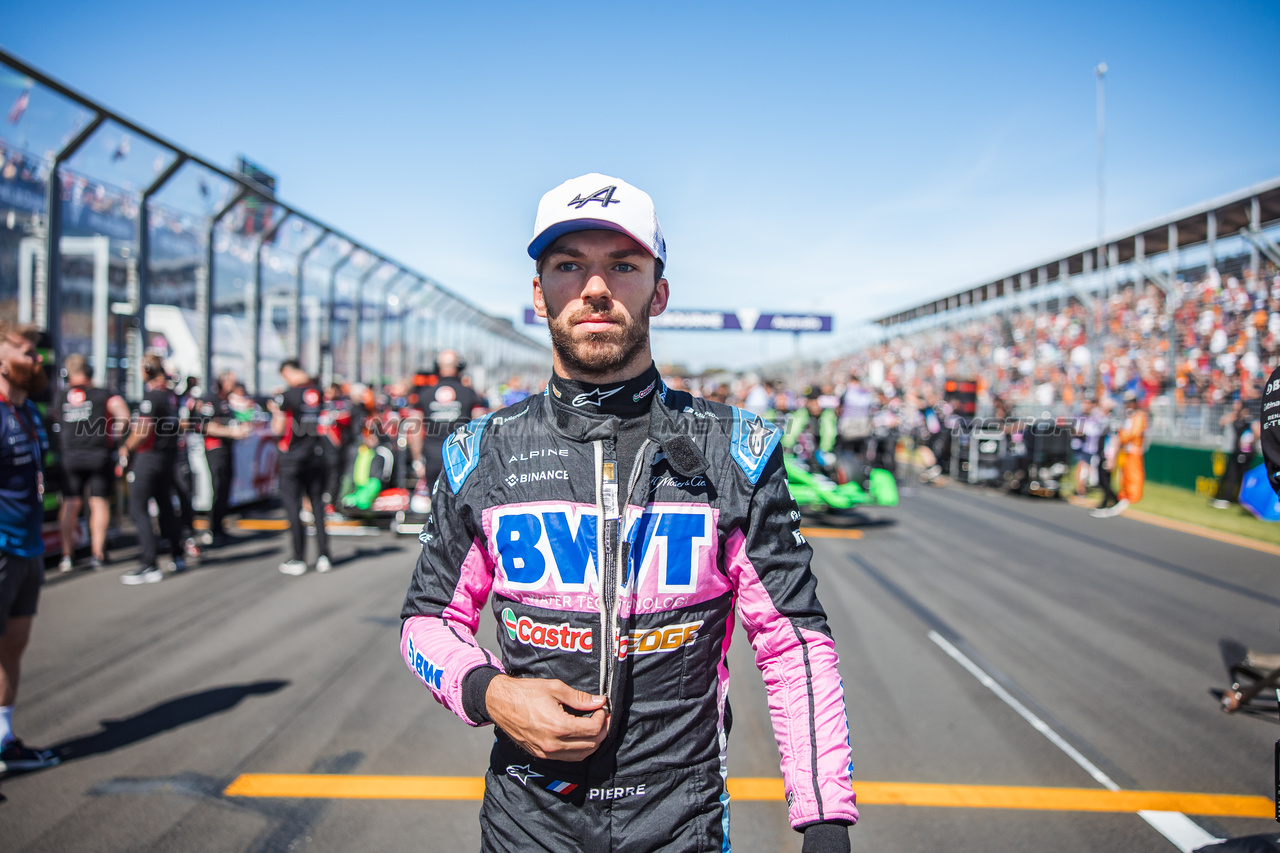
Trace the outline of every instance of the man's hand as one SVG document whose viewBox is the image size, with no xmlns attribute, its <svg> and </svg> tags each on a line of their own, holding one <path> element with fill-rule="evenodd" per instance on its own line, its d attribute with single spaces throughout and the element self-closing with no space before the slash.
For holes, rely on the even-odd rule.
<svg viewBox="0 0 1280 853">
<path fill-rule="evenodd" d="M 592 754 L 599 746 L 608 731 L 610 716 L 603 708 L 607 697 L 593 695 L 574 689 L 558 679 L 521 678 L 499 675 L 490 682 L 485 696 L 486 710 L 490 718 L 515 742 L 535 757 L 561 761 L 580 761 Z M 569 711 L 590 712 L 577 716 Z"/>
</svg>

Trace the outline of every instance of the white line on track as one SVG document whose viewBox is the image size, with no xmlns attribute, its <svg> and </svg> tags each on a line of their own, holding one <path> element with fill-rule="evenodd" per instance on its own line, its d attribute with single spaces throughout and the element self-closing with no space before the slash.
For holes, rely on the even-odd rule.
<svg viewBox="0 0 1280 853">
<path fill-rule="evenodd" d="M 1121 790 L 1120 786 L 1009 692 L 937 631 L 931 630 L 927 636 L 950 657 L 972 674 L 982 685 L 994 693 L 1035 729 L 1067 755 L 1101 785 L 1112 792 Z M 1203 846 L 1221 841 L 1180 812 L 1138 811 L 1141 817 L 1183 853 L 1189 853 Z"/>
</svg>

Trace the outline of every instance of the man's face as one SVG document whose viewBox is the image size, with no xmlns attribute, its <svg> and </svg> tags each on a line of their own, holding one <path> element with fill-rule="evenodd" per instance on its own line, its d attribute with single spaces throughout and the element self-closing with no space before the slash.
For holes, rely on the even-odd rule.
<svg viewBox="0 0 1280 853">
<path fill-rule="evenodd" d="M 456 377 L 458 370 L 458 357 L 457 353 L 451 350 L 445 350 L 440 353 L 437 359 L 437 364 L 438 374 L 442 377 Z"/>
<path fill-rule="evenodd" d="M 238 382 L 237 377 L 233 374 L 224 374 L 219 381 L 220 390 L 224 396 L 229 396 L 234 390 Z"/>
<path fill-rule="evenodd" d="M 41 367 L 42 359 L 33 343 L 24 337 L 9 337 L 0 340 L 0 372 L 15 386 L 30 395 L 42 392 L 47 387 L 47 378 Z"/>
<path fill-rule="evenodd" d="M 553 344 L 565 367 L 589 375 L 606 375 L 620 370 L 648 346 L 649 317 L 664 311 L 669 293 L 666 279 L 654 283 L 655 259 L 634 240 L 618 232 L 598 230 L 572 233 L 560 238 L 544 256 L 540 275 L 534 279 L 534 306 L 539 316 L 547 317 Z"/>
</svg>

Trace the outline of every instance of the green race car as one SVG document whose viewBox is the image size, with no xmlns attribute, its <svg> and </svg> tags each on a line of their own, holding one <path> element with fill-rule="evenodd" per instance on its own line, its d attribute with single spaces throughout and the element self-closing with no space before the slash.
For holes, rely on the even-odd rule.
<svg viewBox="0 0 1280 853">
<path fill-rule="evenodd" d="M 823 474 L 811 470 L 801 461 L 790 454 L 784 454 L 784 460 L 789 489 L 794 499 L 802 510 L 817 511 L 844 510 L 866 505 L 885 506 L 896 506 L 898 502 L 898 492 L 895 479 L 891 472 L 877 468 L 872 468 L 865 488 L 857 482 L 838 484 Z"/>
</svg>

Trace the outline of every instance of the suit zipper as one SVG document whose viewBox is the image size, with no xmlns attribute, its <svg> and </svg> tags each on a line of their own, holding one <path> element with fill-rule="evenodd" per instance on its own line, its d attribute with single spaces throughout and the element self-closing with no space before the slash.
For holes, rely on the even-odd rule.
<svg viewBox="0 0 1280 853">
<path fill-rule="evenodd" d="M 609 612 L 606 598 L 607 580 L 607 532 L 605 520 L 604 491 L 604 462 L 603 441 L 594 440 L 593 445 L 596 500 L 597 538 L 596 565 L 599 585 L 598 594 L 598 607 L 600 615 L 600 637 L 596 647 L 600 650 L 600 662 L 598 695 L 608 695 L 605 691 L 609 676 L 609 659 L 612 648 L 612 642 L 609 630 Z"/>
<path fill-rule="evenodd" d="M 602 630 L 604 634 L 602 669 L 601 695 L 612 698 L 613 678 L 616 666 L 620 639 L 620 592 L 621 579 L 627 577 L 629 549 L 625 541 L 626 509 L 630 503 L 641 474 L 649 439 L 644 439 L 635 458 L 625 493 L 617 493 L 616 468 L 610 469 L 602 466 L 602 474 L 613 474 L 611 480 L 603 476 L 599 481 L 604 513 L 600 527 L 606 531 L 604 545 L 605 569 L 601 582 Z"/>
</svg>

